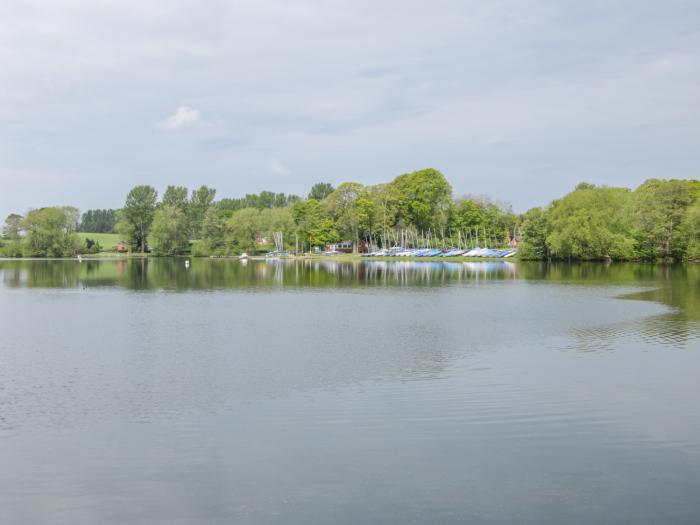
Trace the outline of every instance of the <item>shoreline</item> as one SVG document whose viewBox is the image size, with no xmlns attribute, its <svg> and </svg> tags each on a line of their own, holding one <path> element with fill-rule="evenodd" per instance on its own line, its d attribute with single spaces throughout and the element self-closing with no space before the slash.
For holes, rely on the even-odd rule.
<svg viewBox="0 0 700 525">
<path fill-rule="evenodd" d="M 334 261 L 347 263 L 372 262 L 445 262 L 453 263 L 468 262 L 476 263 L 481 262 L 537 263 L 556 264 L 560 263 L 571 264 L 596 263 L 615 264 L 644 264 L 665 266 L 686 265 L 692 265 L 700 263 L 700 261 L 693 260 L 681 261 L 650 261 L 636 260 L 616 261 L 594 260 L 523 260 L 516 257 L 505 258 L 456 256 L 452 257 L 389 257 L 385 256 L 375 257 L 363 257 L 359 254 L 317 255 L 303 255 L 279 257 L 267 257 L 263 255 L 249 256 L 245 259 L 241 259 L 237 256 L 194 256 L 188 255 L 158 256 L 150 254 L 117 254 L 104 252 L 100 254 L 91 254 L 81 255 L 82 261 L 112 261 L 174 259 L 230 261 L 308 261 L 325 262 Z M 0 257 L 0 261 L 6 262 L 13 261 L 78 261 L 77 257 Z"/>
<path fill-rule="evenodd" d="M 81 255 L 82 261 L 138 260 L 151 259 L 178 259 L 201 260 L 232 261 L 278 261 L 282 260 L 295 261 L 327 261 L 350 262 L 403 262 L 407 261 L 418 262 L 519 262 L 517 258 L 513 257 L 509 258 L 463 257 L 458 256 L 452 257 L 364 257 L 355 254 L 339 255 L 332 255 L 290 256 L 280 257 L 252 256 L 242 259 L 237 256 L 223 256 L 219 257 L 205 256 L 176 255 L 172 256 L 155 256 L 148 254 L 124 255 L 107 254 L 103 255 L 93 254 L 89 255 Z M 77 257 L 0 257 L 0 261 L 78 261 Z"/>
</svg>

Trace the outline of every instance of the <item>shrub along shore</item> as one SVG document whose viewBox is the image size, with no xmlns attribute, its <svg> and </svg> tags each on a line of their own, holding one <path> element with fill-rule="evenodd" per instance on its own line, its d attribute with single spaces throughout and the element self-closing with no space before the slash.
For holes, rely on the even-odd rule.
<svg viewBox="0 0 700 525">
<path fill-rule="evenodd" d="M 36 208 L 22 214 L 14 213 L 6 217 L 0 248 L 1 257 L 67 257 L 123 252 L 128 255 L 234 256 L 243 253 L 254 255 L 280 249 L 301 254 L 339 245 L 358 251 L 396 246 L 447 248 L 487 247 L 496 249 L 517 246 L 519 258 L 534 260 L 603 260 L 700 261 L 700 182 L 696 180 L 650 179 L 635 189 L 579 184 L 573 191 L 545 206 L 516 215 L 508 204 L 484 197 L 469 196 L 455 197 L 448 181 L 438 170 L 427 169 L 401 175 L 387 183 L 368 186 L 347 181 L 336 188 L 326 182 L 314 185 L 305 197 L 265 191 L 240 198 L 216 199 L 216 189 L 203 186 L 190 192 L 186 187 L 168 186 L 161 197 L 153 186 L 137 186 L 129 192 L 120 210 L 89 210 L 82 214 L 71 206 Z"/>
</svg>

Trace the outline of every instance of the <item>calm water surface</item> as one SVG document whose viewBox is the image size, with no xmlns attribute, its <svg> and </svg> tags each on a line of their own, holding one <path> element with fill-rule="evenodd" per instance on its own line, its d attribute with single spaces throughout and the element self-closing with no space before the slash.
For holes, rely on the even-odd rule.
<svg viewBox="0 0 700 525">
<path fill-rule="evenodd" d="M 700 268 L 641 265 L 557 265 L 498 263 L 367 262 L 363 263 L 195 260 L 189 268 L 179 259 L 142 261 L 0 261 L 0 523 L 251 524 L 410 523 L 655 524 L 700 522 Z"/>
</svg>

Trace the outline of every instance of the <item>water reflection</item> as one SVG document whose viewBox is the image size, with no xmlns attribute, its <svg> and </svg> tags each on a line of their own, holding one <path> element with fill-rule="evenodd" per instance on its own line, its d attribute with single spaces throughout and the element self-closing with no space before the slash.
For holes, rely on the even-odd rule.
<svg viewBox="0 0 700 525">
<path fill-rule="evenodd" d="M 5 288 L 65 288 L 88 289 L 98 287 L 114 287 L 140 291 L 149 290 L 184 291 L 190 290 L 336 288 L 436 288 L 493 282 L 511 281 L 556 284 L 594 290 L 601 287 L 612 287 L 611 295 L 622 299 L 660 303 L 674 308 L 671 312 L 602 324 L 596 323 L 573 329 L 573 348 L 578 351 L 605 351 L 619 346 L 619 342 L 652 341 L 661 344 L 684 346 L 698 338 L 700 314 L 700 267 L 693 265 L 666 266 L 646 264 L 563 264 L 496 262 L 375 261 L 343 262 L 331 259 L 292 260 L 255 260 L 247 261 L 196 259 L 187 267 L 182 259 L 146 259 L 89 260 L 81 262 L 64 260 L 0 260 L 0 279 Z M 636 291 L 621 294 L 614 291 L 616 287 L 631 288 Z M 503 301 L 511 300 L 509 294 L 503 293 Z"/>
<path fill-rule="evenodd" d="M 0 279 L 5 288 L 70 288 L 117 287 L 136 290 L 211 290 L 232 288 L 327 287 L 387 286 L 394 287 L 417 287 L 451 285 L 466 282 L 520 280 L 591 286 L 634 286 L 646 289 L 623 295 L 624 299 L 651 301 L 668 305 L 677 309 L 677 315 L 690 319 L 700 319 L 700 267 L 693 265 L 668 266 L 645 264 L 605 264 L 599 263 L 565 264 L 494 262 L 457 262 L 383 261 L 341 262 L 330 259 L 249 261 L 194 259 L 187 268 L 183 259 L 146 259 L 89 260 L 81 262 L 64 260 L 0 260 Z"/>
<path fill-rule="evenodd" d="M 195 260 L 187 268 L 182 259 L 164 259 L 116 260 L 65 261 L 11 260 L 0 261 L 0 272 L 4 286 L 11 288 L 76 288 L 102 286 L 121 287 L 133 290 L 200 290 L 234 288 L 373 286 L 429 286 L 464 281 L 516 279 L 518 265 L 508 262 L 461 263 L 400 261 L 396 262 L 371 261 L 355 263 L 330 260 L 298 260 L 294 261 L 272 260 L 263 261 Z"/>
<path fill-rule="evenodd" d="M 572 330 L 574 339 L 570 348 L 574 350 L 587 352 L 610 351 L 619 349 L 621 345 L 632 346 L 644 346 L 650 349 L 654 346 L 670 346 L 678 348 L 685 348 L 700 341 L 700 326 L 697 321 L 688 320 L 684 314 L 675 312 L 671 313 L 638 318 L 615 323 L 583 327 Z"/>
</svg>

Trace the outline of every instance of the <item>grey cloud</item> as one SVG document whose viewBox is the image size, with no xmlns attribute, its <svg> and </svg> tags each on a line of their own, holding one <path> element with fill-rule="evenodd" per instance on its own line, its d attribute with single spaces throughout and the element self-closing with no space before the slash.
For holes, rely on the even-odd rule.
<svg viewBox="0 0 700 525">
<path fill-rule="evenodd" d="M 0 164 L 0 212 L 20 211 L 48 203 L 72 203 L 82 208 L 119 206 L 131 184 L 150 183 L 162 190 L 168 183 L 215 186 L 222 197 L 267 189 L 303 193 L 316 181 L 377 183 L 411 169 L 432 166 L 443 170 L 458 193 L 488 194 L 513 202 L 517 210 L 546 203 L 583 180 L 633 186 L 650 177 L 696 177 L 700 152 L 696 145 L 700 130 L 700 36 L 696 29 L 700 5 L 691 1 L 623 1 L 619 2 L 467 1 L 275 1 L 201 2 L 177 0 L 146 3 L 72 1 L 67 3 L 9 0 L 0 5 Z M 184 132 L 165 133 L 156 126 L 181 107 L 188 107 L 204 116 Z M 277 160 L 284 169 L 272 169 L 271 158 Z"/>
</svg>

